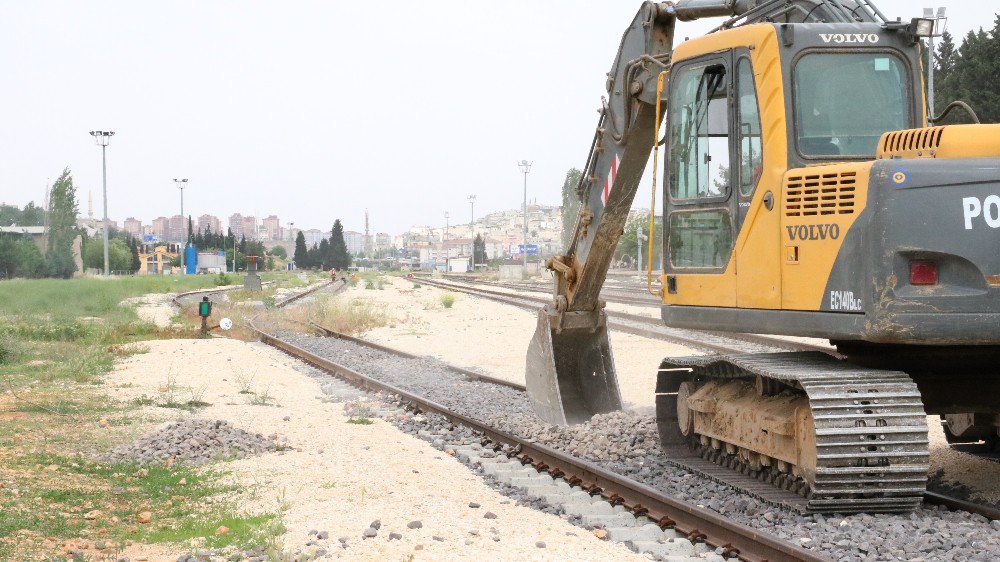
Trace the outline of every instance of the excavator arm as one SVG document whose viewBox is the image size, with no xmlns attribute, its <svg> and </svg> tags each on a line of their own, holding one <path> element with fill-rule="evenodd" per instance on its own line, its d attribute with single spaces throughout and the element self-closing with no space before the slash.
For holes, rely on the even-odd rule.
<svg viewBox="0 0 1000 562">
<path fill-rule="evenodd" d="M 677 15 L 673 4 L 645 2 L 624 34 L 607 80 L 608 97 L 604 102 L 595 136 L 578 192 L 582 203 L 573 238 L 564 255 L 551 258 L 546 265 L 556 274 L 554 301 L 540 311 L 536 332 L 528 351 L 526 369 L 526 385 L 535 411 L 544 420 L 557 424 L 578 423 L 598 413 L 621 409 L 621 401 L 600 293 L 640 181 L 654 144 L 654 129 L 662 116 L 656 115 L 657 79 L 669 64 Z"/>
</svg>

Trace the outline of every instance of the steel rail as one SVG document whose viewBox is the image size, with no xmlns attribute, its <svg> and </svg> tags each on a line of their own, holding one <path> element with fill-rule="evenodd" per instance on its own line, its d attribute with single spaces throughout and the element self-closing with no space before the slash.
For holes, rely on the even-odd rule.
<svg viewBox="0 0 1000 562">
<path fill-rule="evenodd" d="M 818 351 L 839 357 L 833 348 L 819 346 L 753 334 L 733 334 L 725 332 L 682 330 L 695 335 L 689 336 L 664 333 L 659 329 L 668 329 L 657 319 L 641 315 L 608 310 L 609 326 L 619 331 L 650 338 L 665 340 L 700 349 L 724 354 L 747 353 L 736 344 L 722 345 L 703 341 L 696 336 L 702 334 L 744 343 L 768 346 L 789 351 Z M 550 299 L 531 295 L 515 294 L 468 286 L 457 285 L 437 280 L 421 279 L 422 282 L 435 287 L 453 290 L 501 302 L 534 312 L 539 310 L 538 304 L 549 304 Z M 639 326 L 622 322 L 623 320 L 640 324 Z"/>
<path fill-rule="evenodd" d="M 263 342 L 367 390 L 394 394 L 423 411 L 441 415 L 453 423 L 464 425 L 482 433 L 496 448 L 511 447 L 523 463 L 535 466 L 595 494 L 599 494 L 611 503 L 623 505 L 634 513 L 648 517 L 664 528 L 672 528 L 694 541 L 701 541 L 748 562 L 769 562 L 792 561 L 821 562 L 829 559 L 746 526 L 735 523 L 706 509 L 681 502 L 645 485 L 620 476 L 595 465 L 537 443 L 531 443 L 452 411 L 441 405 L 386 383 L 378 381 L 328 359 L 312 353 L 262 330 L 251 323 L 251 328 L 258 332 Z"/>
</svg>

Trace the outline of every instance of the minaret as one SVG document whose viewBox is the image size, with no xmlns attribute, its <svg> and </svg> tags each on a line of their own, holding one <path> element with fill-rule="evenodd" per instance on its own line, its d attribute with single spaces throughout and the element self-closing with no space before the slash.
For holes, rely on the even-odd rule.
<svg viewBox="0 0 1000 562">
<path fill-rule="evenodd" d="M 88 217 L 89 219 L 93 219 L 93 208 L 92 191 L 88 191 Z"/>
</svg>

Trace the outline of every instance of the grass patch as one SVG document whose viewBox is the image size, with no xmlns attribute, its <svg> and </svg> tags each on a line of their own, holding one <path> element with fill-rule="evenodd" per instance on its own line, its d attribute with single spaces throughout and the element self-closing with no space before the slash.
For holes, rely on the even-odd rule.
<svg viewBox="0 0 1000 562">
<path fill-rule="evenodd" d="M 449 293 L 445 293 L 440 296 L 440 302 L 444 308 L 449 309 L 452 307 L 456 300 L 455 296 Z"/>
<path fill-rule="evenodd" d="M 158 292 L 179 292 L 216 286 L 217 276 L 151 277 L 136 278 L 9 281 L 0 281 L 0 391 L 0 451 L 0 560 L 61 559 L 63 541 L 104 540 L 109 548 L 102 553 L 83 551 L 96 561 L 128 540 L 139 542 L 195 542 L 199 548 L 245 548 L 270 544 L 283 530 L 280 513 L 243 517 L 227 495 L 241 490 L 219 485 L 219 472 L 162 466 L 110 465 L 93 461 L 119 440 L 117 427 L 132 425 L 136 408 L 154 406 L 191 411 L 206 406 L 203 389 L 179 386 L 169 377 L 161 391 L 122 403 L 110 401 L 101 388 L 102 375 L 113 367 L 115 360 L 150 351 L 142 340 L 198 336 L 196 318 L 186 323 L 187 311 L 181 314 L 182 328 L 161 329 L 139 320 L 133 307 L 119 305 L 123 299 Z M 267 272 L 262 276 L 279 286 L 300 287 L 316 281 L 318 276 Z M 274 286 L 262 293 L 249 293 L 244 297 L 259 301 L 273 295 Z M 276 401 L 267 391 L 251 395 L 270 406 Z M 137 523 L 138 512 L 151 511 L 151 523 Z M 229 532 L 215 535 L 219 526 L 229 527 Z M 250 393 L 250 380 L 240 384 Z M 83 516 L 90 512 L 101 512 L 90 519 Z M 256 313 L 248 307 L 242 307 L 244 314 Z M 215 321 L 223 315 L 212 313 Z"/>
</svg>

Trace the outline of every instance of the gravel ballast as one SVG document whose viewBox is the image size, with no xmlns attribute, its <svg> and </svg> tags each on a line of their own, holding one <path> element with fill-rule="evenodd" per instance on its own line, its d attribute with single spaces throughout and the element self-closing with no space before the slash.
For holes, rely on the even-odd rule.
<svg viewBox="0 0 1000 562">
<path fill-rule="evenodd" d="M 377 379 L 426 398 L 509 433 L 535 440 L 656 488 L 679 499 L 707 507 L 734 520 L 838 560 L 1000 560 L 1000 543 L 995 526 L 982 516 L 925 506 L 911 513 L 899 515 L 804 516 L 761 501 L 735 489 L 664 462 L 662 458 L 654 419 L 650 415 L 626 411 L 597 416 L 587 423 L 569 427 L 556 427 L 543 423 L 533 414 L 524 393 L 512 388 L 467 380 L 436 360 L 401 358 L 342 340 L 285 333 L 280 336 L 302 348 Z M 449 445 L 452 433 L 449 422 L 429 415 L 394 414 L 390 421 L 407 432 L 414 433 L 441 449 Z"/>
<path fill-rule="evenodd" d="M 276 433 L 266 437 L 259 433 L 254 434 L 235 427 L 223 420 L 190 418 L 172 423 L 132 443 L 120 446 L 111 451 L 105 459 L 109 462 L 131 462 L 139 464 L 159 463 L 172 459 L 177 463 L 195 466 L 217 459 L 239 459 L 268 452 L 286 450 L 287 446 Z"/>
</svg>

